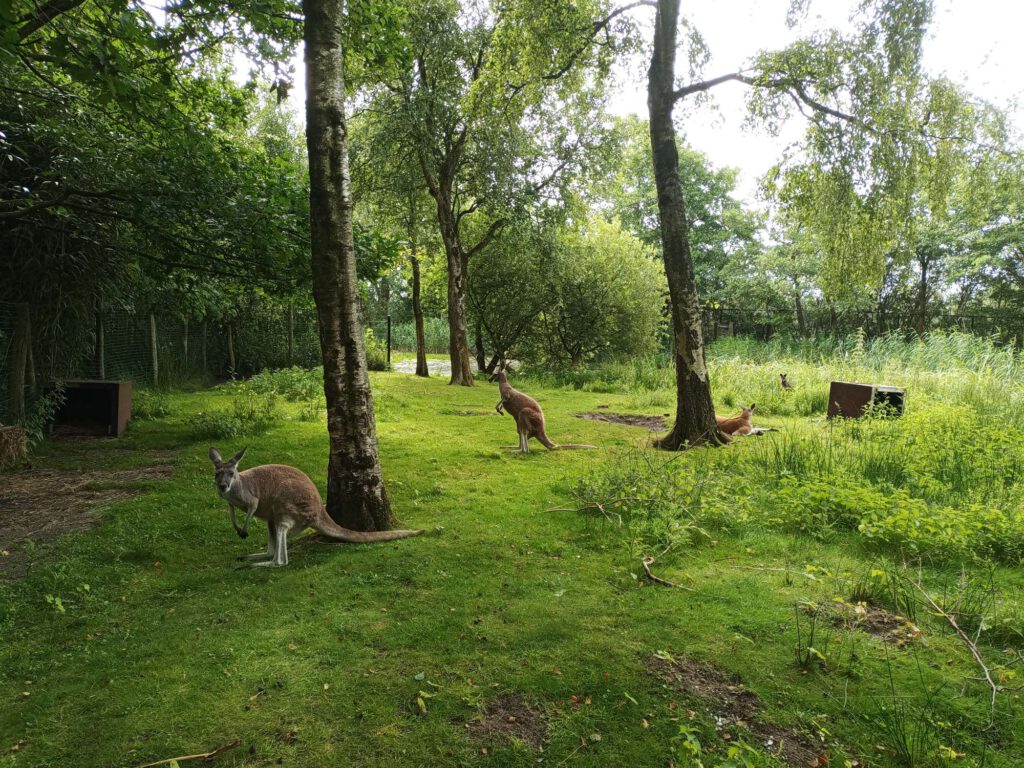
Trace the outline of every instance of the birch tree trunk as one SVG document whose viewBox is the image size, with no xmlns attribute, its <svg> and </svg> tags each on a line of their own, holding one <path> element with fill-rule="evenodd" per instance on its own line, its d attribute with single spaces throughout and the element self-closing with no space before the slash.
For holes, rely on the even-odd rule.
<svg viewBox="0 0 1024 768">
<path fill-rule="evenodd" d="M 349 182 L 347 131 L 344 112 L 344 80 L 342 44 L 343 0 L 303 0 L 307 98 L 306 107 L 310 186 L 310 207 L 313 292 L 318 314 L 329 437 L 329 454 L 326 509 L 337 523 L 356 530 L 385 530 L 394 523 L 380 467 L 371 389 L 368 376 L 362 328 L 358 310 L 358 293 L 352 225 L 352 200 Z"/>
<path fill-rule="evenodd" d="M 658 0 L 653 52 L 648 81 L 648 99 L 651 141 L 665 269 L 669 287 L 674 336 L 674 351 L 677 393 L 676 420 L 672 431 L 656 443 L 659 447 L 671 450 L 703 444 L 721 444 L 727 441 L 717 428 L 705 359 L 699 300 L 695 283 L 685 208 L 679 176 L 679 163 L 676 134 L 672 119 L 674 103 L 674 71 L 679 5 L 678 0 Z"/>
</svg>

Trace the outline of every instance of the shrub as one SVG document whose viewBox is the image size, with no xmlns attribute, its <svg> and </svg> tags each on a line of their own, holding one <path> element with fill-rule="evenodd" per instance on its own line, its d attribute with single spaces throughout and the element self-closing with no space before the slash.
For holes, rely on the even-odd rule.
<svg viewBox="0 0 1024 768">
<path fill-rule="evenodd" d="M 132 405 L 132 417 L 141 420 L 149 420 L 165 418 L 173 414 L 174 410 L 171 405 L 170 398 L 164 394 L 153 390 L 141 389 L 133 392 Z"/>
<path fill-rule="evenodd" d="M 253 392 L 243 392 L 234 397 L 232 409 L 197 413 L 187 420 L 193 439 L 226 439 L 263 434 L 270 429 L 279 418 L 276 402 L 276 395 Z"/>
<path fill-rule="evenodd" d="M 377 339 L 372 329 L 368 327 L 365 332 L 365 347 L 368 369 L 375 371 L 385 371 L 389 370 L 386 343 Z"/>
</svg>

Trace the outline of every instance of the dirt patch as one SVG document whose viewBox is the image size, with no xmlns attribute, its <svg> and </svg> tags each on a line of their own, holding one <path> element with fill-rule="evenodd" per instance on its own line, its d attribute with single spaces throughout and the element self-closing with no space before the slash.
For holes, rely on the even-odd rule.
<svg viewBox="0 0 1024 768">
<path fill-rule="evenodd" d="M 794 729 L 788 729 L 760 718 L 763 703 L 757 694 L 746 688 L 738 677 L 730 675 L 714 665 L 683 657 L 670 660 L 656 655 L 648 663 L 648 670 L 671 687 L 697 700 L 709 709 L 715 717 L 717 729 L 724 734 L 734 726 L 741 726 L 757 737 L 762 746 L 791 766 L 817 765 L 824 750 L 809 735 Z"/>
<path fill-rule="evenodd" d="M 517 694 L 504 694 L 484 707 L 477 718 L 467 723 L 466 727 L 474 738 L 486 744 L 491 744 L 498 740 L 517 740 L 525 743 L 533 750 L 541 750 L 546 734 L 546 722 L 543 715 L 535 711 Z"/>
<path fill-rule="evenodd" d="M 445 409 L 438 412 L 443 415 L 466 416 L 492 416 L 499 415 L 495 410 L 468 410 L 448 409 Z"/>
<path fill-rule="evenodd" d="M 577 414 L 577 417 L 586 420 L 592 420 L 644 428 L 653 431 L 660 431 L 666 429 L 665 418 L 669 415 L 649 416 L 638 414 L 623 414 L 611 412 L 603 413 L 588 412 Z"/>
<path fill-rule="evenodd" d="M 911 641 L 920 634 L 919 628 L 909 619 L 879 607 L 863 603 L 851 604 L 837 602 L 834 606 L 835 615 L 833 624 L 847 628 L 856 628 L 890 643 L 903 645 Z"/>
<path fill-rule="evenodd" d="M 29 565 L 28 554 L 20 544 L 30 540 L 37 545 L 52 541 L 67 533 L 85 530 L 96 523 L 95 510 L 114 502 L 134 497 L 142 492 L 139 483 L 170 478 L 174 472 L 171 464 L 159 464 L 140 468 L 102 471 L 67 471 L 43 469 L 32 469 L 0 475 L 0 508 L 5 512 L 0 518 L 0 579 L 13 579 L 24 575 Z"/>
</svg>

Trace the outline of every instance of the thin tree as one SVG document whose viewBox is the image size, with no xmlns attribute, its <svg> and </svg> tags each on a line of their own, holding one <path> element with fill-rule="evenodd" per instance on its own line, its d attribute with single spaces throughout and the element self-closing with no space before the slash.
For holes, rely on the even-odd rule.
<svg viewBox="0 0 1024 768">
<path fill-rule="evenodd" d="M 318 314 L 330 445 L 326 504 L 329 515 L 338 523 L 356 530 L 385 530 L 394 522 L 379 463 L 374 413 L 358 305 L 358 293 L 348 161 L 347 131 L 344 111 L 343 0 L 303 0 L 307 99 L 307 144 L 309 160 L 312 269 L 313 292 Z"/>
</svg>

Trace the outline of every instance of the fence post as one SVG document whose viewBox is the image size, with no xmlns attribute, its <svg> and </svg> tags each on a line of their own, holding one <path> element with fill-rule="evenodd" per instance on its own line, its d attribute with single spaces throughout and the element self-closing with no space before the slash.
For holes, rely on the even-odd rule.
<svg viewBox="0 0 1024 768">
<path fill-rule="evenodd" d="M 204 315 L 202 323 L 201 334 L 202 332 L 201 343 L 201 363 L 204 377 L 208 375 L 209 373 L 207 357 L 207 317 Z"/>
<path fill-rule="evenodd" d="M 390 370 L 391 364 L 392 329 L 392 319 L 390 313 L 387 316 L 387 365 Z"/>
<path fill-rule="evenodd" d="M 100 380 L 106 380 L 105 353 L 105 332 L 102 299 L 99 300 L 96 316 L 96 347 L 95 351 L 98 376 Z"/>
<path fill-rule="evenodd" d="M 189 319 L 187 315 L 183 320 L 183 366 L 185 370 L 188 370 L 188 357 L 189 335 Z"/>
<path fill-rule="evenodd" d="M 26 302 L 16 306 L 15 325 L 11 348 L 11 361 L 8 377 L 8 383 L 11 421 L 16 424 L 23 422 L 26 414 L 25 397 L 26 371 L 27 367 L 30 342 L 30 321 L 29 306 Z"/>
<path fill-rule="evenodd" d="M 158 387 L 158 373 L 159 369 L 158 362 L 158 350 L 157 345 L 158 341 L 157 334 L 157 325 L 154 312 L 149 312 L 150 339 L 150 343 L 152 370 L 152 382 L 154 387 Z"/>
<path fill-rule="evenodd" d="M 288 324 L 288 335 L 287 339 L 288 349 L 288 354 L 287 359 L 288 367 L 294 366 L 294 303 L 289 301 L 287 318 Z"/>
<path fill-rule="evenodd" d="M 227 336 L 229 365 L 229 373 L 233 378 L 234 376 L 236 365 L 232 324 L 229 320 L 227 323 Z"/>
</svg>

